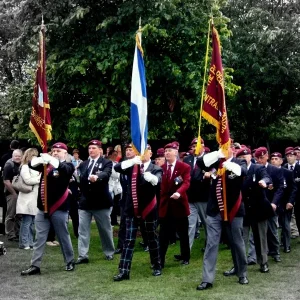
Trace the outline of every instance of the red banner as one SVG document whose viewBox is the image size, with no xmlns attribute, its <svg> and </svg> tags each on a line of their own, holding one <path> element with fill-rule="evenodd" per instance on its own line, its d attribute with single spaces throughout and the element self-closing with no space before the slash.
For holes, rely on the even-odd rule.
<svg viewBox="0 0 300 300">
<path fill-rule="evenodd" d="M 203 105 L 202 116 L 210 123 L 216 127 L 217 131 L 216 138 L 219 145 L 222 149 L 225 156 L 228 157 L 228 150 L 230 146 L 230 136 L 228 123 L 226 106 L 225 99 L 224 83 L 222 62 L 221 53 L 221 49 L 219 37 L 217 30 L 212 25 L 212 56 L 208 79 L 207 82 L 207 89 Z"/>
<path fill-rule="evenodd" d="M 32 101 L 32 108 L 29 126 L 37 138 L 41 146 L 44 153 L 48 152 L 47 151 L 47 141 L 52 139 L 51 131 L 52 129 L 51 125 L 50 108 L 48 96 L 48 92 L 46 80 L 45 40 L 45 29 L 43 25 L 40 32 L 39 46 L 39 50 L 38 65 L 36 73 L 36 80 L 34 88 L 34 93 Z"/>
</svg>

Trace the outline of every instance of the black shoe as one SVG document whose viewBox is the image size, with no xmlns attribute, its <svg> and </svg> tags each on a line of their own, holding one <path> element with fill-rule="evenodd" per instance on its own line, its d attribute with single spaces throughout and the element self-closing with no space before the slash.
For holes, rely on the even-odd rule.
<svg viewBox="0 0 300 300">
<path fill-rule="evenodd" d="M 75 263 L 76 262 L 72 261 L 68 263 L 65 268 L 65 271 L 73 271 L 75 268 Z"/>
<path fill-rule="evenodd" d="M 113 260 L 113 255 L 107 255 L 105 259 L 109 261 Z"/>
<path fill-rule="evenodd" d="M 78 260 L 74 263 L 77 264 L 85 264 L 89 263 L 89 259 L 87 258 L 78 258 Z"/>
<path fill-rule="evenodd" d="M 284 248 L 284 252 L 286 253 L 290 253 L 291 251 L 291 247 L 286 247 L 288 248 Z"/>
<path fill-rule="evenodd" d="M 261 264 L 260 268 L 260 272 L 263 273 L 268 273 L 269 271 L 268 265 L 266 262 L 265 264 Z"/>
<path fill-rule="evenodd" d="M 211 283 L 203 282 L 199 285 L 198 285 L 196 289 L 199 290 L 203 290 L 208 289 L 213 287 Z"/>
<path fill-rule="evenodd" d="M 255 265 L 257 263 L 254 261 L 249 261 L 248 263 L 249 267 L 251 265 Z"/>
<path fill-rule="evenodd" d="M 183 260 L 182 256 L 180 255 L 174 255 L 174 259 L 177 261 Z"/>
<path fill-rule="evenodd" d="M 226 276 L 231 276 L 236 275 L 236 272 L 234 266 L 233 268 L 229 270 L 224 272 L 223 275 Z"/>
<path fill-rule="evenodd" d="M 129 280 L 129 274 L 123 273 L 119 273 L 119 274 L 114 276 L 113 279 L 115 281 Z"/>
<path fill-rule="evenodd" d="M 160 276 L 162 274 L 161 270 L 157 269 L 154 269 L 152 273 L 153 276 Z"/>
<path fill-rule="evenodd" d="M 250 281 L 246 278 L 248 277 L 240 277 L 238 282 L 241 284 L 248 284 L 249 282 Z"/>
<path fill-rule="evenodd" d="M 34 275 L 41 274 L 40 270 L 41 269 L 35 266 L 30 266 L 30 268 L 28 268 L 28 269 L 21 272 L 22 277 L 23 276 L 30 275 Z"/>
<path fill-rule="evenodd" d="M 189 265 L 189 261 L 188 260 L 184 260 L 180 263 L 183 265 Z"/>
<path fill-rule="evenodd" d="M 123 250 L 121 248 L 117 248 L 114 253 L 115 254 L 121 254 Z"/>
<path fill-rule="evenodd" d="M 280 256 L 274 256 L 273 258 L 275 262 L 281 262 Z"/>
<path fill-rule="evenodd" d="M 144 251 L 147 252 L 149 252 L 149 246 L 145 246 L 147 247 L 144 247 Z"/>
</svg>

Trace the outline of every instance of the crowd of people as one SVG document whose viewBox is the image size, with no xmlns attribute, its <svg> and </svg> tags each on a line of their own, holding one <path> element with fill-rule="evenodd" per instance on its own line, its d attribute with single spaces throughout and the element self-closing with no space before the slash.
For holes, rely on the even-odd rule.
<svg viewBox="0 0 300 300">
<path fill-rule="evenodd" d="M 247 266 L 258 263 L 261 274 L 269 272 L 268 257 L 272 258 L 277 264 L 281 262 L 280 250 L 291 253 L 290 240 L 299 236 L 300 216 L 300 147 L 287 147 L 283 156 L 279 151 L 270 153 L 264 146 L 251 150 L 249 146 L 231 142 L 228 152 L 221 148 L 217 151 L 210 151 L 201 139 L 201 152 L 196 154 L 197 138 L 194 138 L 187 152 L 179 152 L 179 143 L 175 141 L 167 144 L 153 154 L 150 144 L 142 156 L 138 156 L 133 145 L 129 143 L 125 147 L 125 157 L 122 157 L 121 146 L 108 147 L 105 155 L 101 141 L 92 139 L 88 144 L 88 160 L 80 160 L 78 149 L 74 149 L 71 156 L 65 143 L 56 142 L 49 153 L 39 153 L 36 148 L 18 149 L 17 141 L 11 142 L 11 151 L 1 158 L 7 208 L 5 222 L 5 233 L 8 240 L 18 242 L 20 249 L 33 250 L 30 267 L 20 273 L 25 276 L 39 274 L 46 243 L 60 245 L 64 258 L 66 271 L 73 271 L 76 265 L 89 263 L 90 225 L 93 218 L 98 230 L 105 259 L 110 261 L 120 253 L 118 272 L 112 279 L 116 281 L 129 280 L 137 231 L 141 231 L 145 251 L 149 252 L 153 276 L 160 276 L 165 265 L 168 246 L 179 239 L 181 252 L 173 257 L 184 266 L 189 265 L 194 240 L 201 223 L 205 236 L 202 279 L 196 290 L 212 288 L 215 277 L 219 244 L 224 233 L 232 255 L 232 268 L 224 272 L 224 276 L 237 276 L 240 284 L 248 284 Z M 72 219 L 74 234 L 78 239 L 78 259 L 75 258 L 68 228 L 68 218 Z M 26 185 L 32 187 L 29 192 L 15 189 L 13 181 L 18 174 Z M 118 241 L 115 248 L 113 238 L 113 225 L 119 225 Z M 121 219 L 119 224 L 117 218 L 118 213 Z M 277 233 L 281 226 L 281 236 Z"/>
</svg>

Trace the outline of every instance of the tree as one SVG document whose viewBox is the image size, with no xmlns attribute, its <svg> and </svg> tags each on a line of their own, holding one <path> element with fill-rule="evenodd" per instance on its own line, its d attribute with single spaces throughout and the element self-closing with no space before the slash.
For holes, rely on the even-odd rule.
<svg viewBox="0 0 300 300">
<path fill-rule="evenodd" d="M 231 19 L 230 28 L 233 34 L 230 40 L 230 49 L 226 54 L 226 62 L 235 69 L 234 78 L 234 83 L 241 86 L 241 90 L 229 104 L 228 110 L 230 115 L 231 127 L 234 131 L 237 139 L 256 145 L 264 143 L 274 136 L 279 124 L 286 124 L 284 118 L 299 101 L 300 95 L 299 87 L 300 73 L 299 67 L 300 55 L 299 46 L 300 6 L 293 1 L 257 1 L 235 0 L 230 2 L 224 11 Z"/>
</svg>

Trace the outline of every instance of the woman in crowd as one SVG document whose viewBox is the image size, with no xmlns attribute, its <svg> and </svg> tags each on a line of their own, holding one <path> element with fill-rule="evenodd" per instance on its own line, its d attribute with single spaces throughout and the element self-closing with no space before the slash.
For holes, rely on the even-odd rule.
<svg viewBox="0 0 300 300">
<path fill-rule="evenodd" d="M 22 219 L 20 228 L 19 241 L 19 248 L 27 250 L 33 247 L 33 242 L 34 234 L 33 230 L 34 226 L 34 219 L 37 212 L 37 205 L 38 189 L 41 177 L 40 173 L 28 167 L 28 163 L 33 157 L 38 156 L 38 151 L 34 148 L 30 148 L 25 151 L 22 159 L 20 169 L 20 175 L 25 183 L 29 185 L 33 186 L 32 191 L 28 193 L 19 192 L 17 202 L 16 213 L 22 215 Z"/>
</svg>

